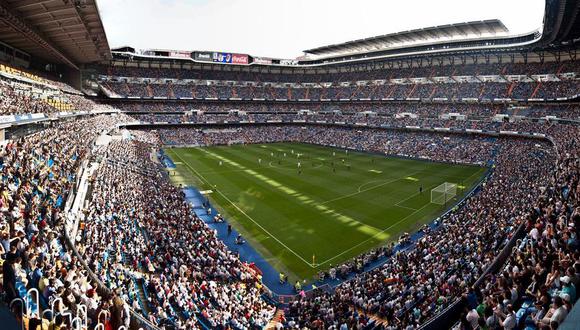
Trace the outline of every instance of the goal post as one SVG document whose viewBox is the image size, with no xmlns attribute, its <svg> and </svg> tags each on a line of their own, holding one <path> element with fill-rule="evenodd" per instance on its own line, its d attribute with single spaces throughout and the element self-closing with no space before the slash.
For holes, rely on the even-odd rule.
<svg viewBox="0 0 580 330">
<path fill-rule="evenodd" d="M 436 187 L 431 190 L 431 203 L 442 205 L 444 205 L 455 197 L 457 193 L 457 185 L 454 183 L 445 182 Z"/>
</svg>

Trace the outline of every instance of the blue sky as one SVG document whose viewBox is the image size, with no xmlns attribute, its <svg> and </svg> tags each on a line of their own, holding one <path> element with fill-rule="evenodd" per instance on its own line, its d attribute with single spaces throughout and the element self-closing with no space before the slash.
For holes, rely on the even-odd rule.
<svg viewBox="0 0 580 330">
<path fill-rule="evenodd" d="M 294 58 L 301 55 L 303 50 L 320 46 L 406 30 L 462 22 L 497 18 L 503 21 L 511 33 L 517 34 L 531 31 L 541 26 L 544 10 L 545 0 L 361 0 L 354 1 L 334 0 L 97 0 L 98 5 L 110 45 L 114 47 L 129 45 L 140 49 L 155 48 L 185 50 L 206 50 L 245 53 L 256 56 L 267 56 L 281 58 Z"/>
</svg>

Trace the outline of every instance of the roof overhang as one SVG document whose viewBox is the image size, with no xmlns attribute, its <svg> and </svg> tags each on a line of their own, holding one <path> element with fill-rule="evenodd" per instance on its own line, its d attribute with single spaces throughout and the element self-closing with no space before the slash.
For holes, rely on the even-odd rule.
<svg viewBox="0 0 580 330">
<path fill-rule="evenodd" d="M 507 36 L 509 31 L 501 21 L 495 19 L 493 20 L 487 20 L 445 25 L 412 30 L 394 33 L 336 44 L 305 50 L 304 52 L 312 57 L 342 56 L 357 53 L 373 52 L 395 48 L 411 47 L 418 44 L 450 42 L 451 41 L 463 41 L 477 39 L 502 37 Z"/>
<path fill-rule="evenodd" d="M 34 57 L 53 63 L 61 63 L 77 69 L 78 64 L 97 62 L 111 58 L 110 49 L 95 0 L 3 0 L 0 4 L 0 41 L 29 54 Z"/>
</svg>

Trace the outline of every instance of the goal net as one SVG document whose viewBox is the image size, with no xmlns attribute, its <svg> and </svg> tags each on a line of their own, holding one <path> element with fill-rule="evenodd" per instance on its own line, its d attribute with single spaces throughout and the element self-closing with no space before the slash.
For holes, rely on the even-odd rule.
<svg viewBox="0 0 580 330">
<path fill-rule="evenodd" d="M 431 190 L 431 203 L 442 205 L 444 205 L 455 197 L 457 192 L 457 185 L 453 183 L 445 182 Z"/>
</svg>

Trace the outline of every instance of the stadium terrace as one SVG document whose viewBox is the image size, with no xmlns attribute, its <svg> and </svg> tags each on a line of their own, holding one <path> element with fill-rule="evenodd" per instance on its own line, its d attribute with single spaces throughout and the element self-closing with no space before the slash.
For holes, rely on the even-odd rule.
<svg viewBox="0 0 580 330">
<path fill-rule="evenodd" d="M 498 19 L 465 22 L 392 33 L 308 49 L 300 58 L 284 59 L 223 51 L 110 48 L 96 0 L 8 0 L 0 2 L 0 284 L 0 324 L 2 329 L 147 330 L 180 329 L 579 329 L 580 254 L 578 237 L 580 222 L 580 17 L 580 1 L 546 0 L 543 22 L 537 30 L 515 35 Z"/>
</svg>

